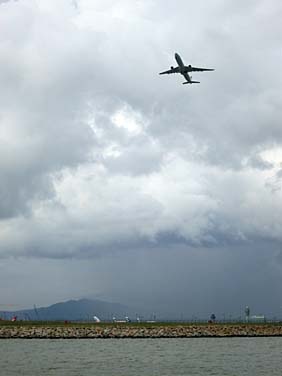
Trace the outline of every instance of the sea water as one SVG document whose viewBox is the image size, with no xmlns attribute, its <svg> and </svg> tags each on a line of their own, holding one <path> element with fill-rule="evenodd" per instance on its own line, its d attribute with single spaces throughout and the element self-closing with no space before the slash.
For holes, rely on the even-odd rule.
<svg viewBox="0 0 282 376">
<path fill-rule="evenodd" d="M 204 338 L 160 339 L 93 339 L 57 340 L 35 339 L 31 340 L 19 339 L 0 340 L 0 376 L 19 375 L 59 375 L 96 375 L 145 376 L 216 375 L 237 376 L 282 375 L 282 338 Z"/>
</svg>

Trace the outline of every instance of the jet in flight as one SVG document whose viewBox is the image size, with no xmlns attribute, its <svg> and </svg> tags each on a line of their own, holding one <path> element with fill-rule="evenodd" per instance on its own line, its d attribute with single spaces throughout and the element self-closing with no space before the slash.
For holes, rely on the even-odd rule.
<svg viewBox="0 0 282 376">
<path fill-rule="evenodd" d="M 183 84 L 187 84 L 200 83 L 199 81 L 194 81 L 193 82 L 192 77 L 191 75 L 190 77 L 188 72 L 192 72 L 197 71 L 195 72 L 210 71 L 214 71 L 214 69 L 202 68 L 194 67 L 190 65 L 186 66 L 184 64 L 179 54 L 175 53 L 175 58 L 178 65 L 179 66 L 175 67 L 171 66 L 171 69 L 158 73 L 161 75 L 166 74 L 179 73 L 183 75 L 186 80 Z"/>
</svg>

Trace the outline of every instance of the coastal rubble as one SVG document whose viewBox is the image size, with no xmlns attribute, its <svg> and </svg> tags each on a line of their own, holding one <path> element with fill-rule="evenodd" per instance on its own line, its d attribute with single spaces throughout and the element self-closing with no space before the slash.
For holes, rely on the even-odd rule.
<svg viewBox="0 0 282 376">
<path fill-rule="evenodd" d="M 0 326 L 0 338 L 38 338 L 53 339 L 106 338 L 182 338 L 205 337 L 255 337 L 278 336 L 282 336 L 282 325 L 271 325 L 267 324 L 259 325 L 249 325 L 239 324 L 225 325 L 221 324 L 201 325 L 168 325 L 145 327 L 147 326 L 139 326 L 141 327 L 123 325 L 117 326 L 84 326 L 76 326 L 29 326 L 25 325 L 9 326 Z"/>
</svg>

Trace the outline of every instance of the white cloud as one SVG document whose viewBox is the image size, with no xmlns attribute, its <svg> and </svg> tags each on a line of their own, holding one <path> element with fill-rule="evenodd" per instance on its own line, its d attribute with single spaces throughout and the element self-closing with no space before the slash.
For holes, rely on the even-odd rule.
<svg viewBox="0 0 282 376">
<path fill-rule="evenodd" d="M 235 181 L 243 185 L 242 197 L 249 195 L 258 179 L 263 181 L 262 189 L 276 173 L 278 160 L 271 160 L 267 157 L 275 142 L 279 149 L 280 137 L 279 118 L 280 110 L 277 105 L 276 84 L 272 87 L 268 86 L 259 93 L 253 90 L 251 81 L 246 84 L 234 79 L 229 64 L 221 71 L 221 62 L 215 73 L 203 75 L 203 85 L 185 90 L 177 84 L 177 77 L 158 77 L 158 67 L 173 60 L 173 53 L 167 53 L 168 61 L 163 63 L 163 46 L 156 47 L 160 35 L 151 31 L 157 23 L 164 34 L 173 32 L 162 19 L 151 13 L 153 8 L 163 12 L 157 3 L 147 2 L 109 1 L 105 3 L 85 1 L 78 2 L 77 7 L 65 0 L 44 3 L 40 1 L 5 4 L 2 27 L 6 32 L 6 40 L 2 39 L 0 47 L 7 63 L 0 79 L 8 89 L 0 93 L 3 99 L 1 113 L 2 172 L 7 171 L 9 177 L 2 189 L 2 197 L 8 197 L 2 205 L 2 217 L 14 217 L 29 210 L 29 219 L 37 216 L 33 210 L 45 197 L 62 201 L 67 213 L 74 199 L 68 201 L 56 191 L 66 178 L 57 178 L 67 168 L 71 186 L 76 188 L 75 195 L 96 202 L 96 194 L 102 194 L 100 220 L 103 210 L 111 212 L 107 205 L 112 196 L 119 201 L 121 194 L 116 194 L 122 181 L 126 188 L 123 199 L 115 204 L 115 210 L 108 217 L 115 222 L 124 209 L 126 199 L 131 202 L 126 211 L 129 222 L 136 211 L 134 201 L 149 202 L 144 207 L 151 230 L 142 230 L 142 225 L 138 223 L 140 234 L 149 233 L 152 238 L 163 232 L 174 232 L 188 241 L 202 242 L 213 238 L 214 218 L 225 217 L 227 211 L 230 222 L 237 221 L 232 214 L 238 210 L 232 202 L 221 210 L 218 204 L 223 200 L 220 186 L 210 180 L 219 178 Z M 210 18 L 209 27 L 211 33 L 219 27 L 222 39 L 229 36 L 237 41 L 236 26 L 245 19 L 238 8 L 229 20 L 228 29 L 218 26 L 217 16 L 229 10 L 218 4 Z M 251 66 L 254 55 L 247 50 L 249 40 L 256 37 L 252 33 L 244 46 L 244 66 Z M 250 3 L 246 11 L 258 17 L 251 20 L 254 25 L 260 18 L 262 3 L 259 8 Z M 252 65 L 251 78 L 258 89 L 258 73 L 261 65 Z M 157 219 L 149 209 L 153 201 L 162 213 Z M 169 25 L 173 26 L 183 16 L 176 10 Z M 238 49 L 234 43 L 232 55 L 238 68 Z M 45 207 L 44 200 L 42 208 L 52 217 L 52 205 Z M 79 182 L 85 178 L 91 188 L 90 192 Z M 17 33 L 10 25 L 10 19 L 17 21 Z M 220 84 L 208 84 L 217 74 Z M 97 220 L 94 214 L 88 213 L 90 222 Z M 84 216 L 78 209 L 76 221 Z M 235 71 L 235 75 L 243 71 L 243 66 Z M 266 171 L 252 171 L 252 166 Z M 83 168 L 91 159 L 96 162 Z M 205 63 L 207 55 L 198 57 Z M 227 90 L 227 95 L 221 90 L 222 84 Z M 141 36 L 147 44 L 139 44 Z M 100 193 L 109 185 L 108 193 Z M 149 25 L 148 32 L 143 29 L 145 24 Z M 163 40 L 168 49 L 170 41 Z M 89 176 L 81 178 L 80 171 Z M 238 233 L 246 231 L 239 226 Z M 236 169 L 229 173 L 225 168 Z M 103 228 L 95 222 L 96 228 Z M 129 240 L 133 237 L 129 230 Z M 109 225 L 109 232 L 114 231 Z"/>
<path fill-rule="evenodd" d="M 281 62 L 281 6 L 274 1 L 214 2 L 199 1 L 196 5 L 181 1 L 178 5 L 156 1 L 77 1 L 77 7 L 70 1 L 19 0 L 1 3 L 0 23 L 0 256 L 8 260 L 9 256 L 60 258 L 106 258 L 113 254 L 124 256 L 129 249 L 136 253 L 163 247 L 172 252 L 180 245 L 198 248 L 207 244 L 212 250 L 244 245 L 256 250 L 263 241 L 270 245 L 272 258 L 274 244 L 281 244 L 281 105 L 281 78 L 279 73 Z M 159 72 L 176 63 L 172 55 L 177 51 L 187 63 L 215 68 L 214 72 L 194 74 L 201 84 L 187 87 L 181 85 L 182 79 L 178 75 L 158 76 Z"/>
</svg>

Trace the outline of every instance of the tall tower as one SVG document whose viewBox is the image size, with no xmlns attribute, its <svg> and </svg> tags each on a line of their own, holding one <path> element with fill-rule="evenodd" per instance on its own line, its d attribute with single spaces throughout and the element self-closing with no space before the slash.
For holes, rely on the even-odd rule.
<svg viewBox="0 0 282 376">
<path fill-rule="evenodd" d="M 249 322 L 250 314 L 250 308 L 247 306 L 246 305 L 245 312 L 245 318 L 246 322 Z"/>
</svg>

